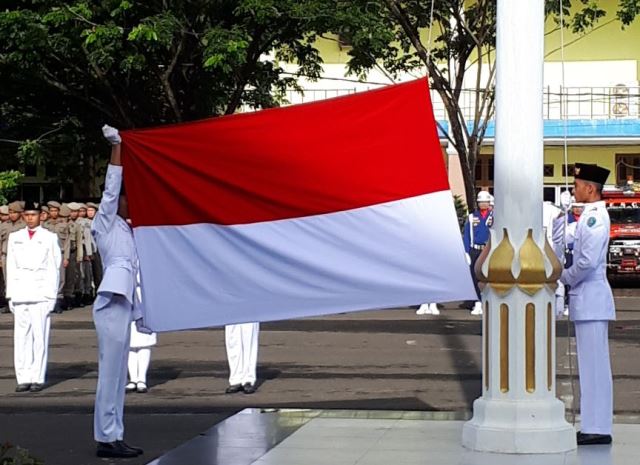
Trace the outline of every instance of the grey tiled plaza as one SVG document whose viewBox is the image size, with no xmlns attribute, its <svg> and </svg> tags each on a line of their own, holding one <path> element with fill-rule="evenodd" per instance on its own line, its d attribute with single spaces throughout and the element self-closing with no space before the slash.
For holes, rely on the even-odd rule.
<svg viewBox="0 0 640 465">
<path fill-rule="evenodd" d="M 245 409 L 150 463 L 150 465 L 395 465 L 421 465 L 425 464 L 456 465 L 633 465 L 640 463 L 637 442 L 640 432 L 640 425 L 619 423 L 614 424 L 614 444 L 609 446 L 585 446 L 564 454 L 519 455 L 478 453 L 466 450 L 461 445 L 463 420 L 445 412 L 319 411 L 310 410 L 290 411 L 269 411 L 257 409 Z"/>
</svg>

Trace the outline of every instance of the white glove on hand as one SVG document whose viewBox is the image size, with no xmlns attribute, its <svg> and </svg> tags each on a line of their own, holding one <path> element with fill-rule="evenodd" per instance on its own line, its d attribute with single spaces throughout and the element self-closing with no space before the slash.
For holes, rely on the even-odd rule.
<svg viewBox="0 0 640 465">
<path fill-rule="evenodd" d="M 121 138 L 117 129 L 105 124 L 102 128 L 102 131 L 105 138 L 111 145 L 116 145 L 121 143 Z"/>
<path fill-rule="evenodd" d="M 471 258 L 469 254 L 467 253 L 465 253 L 466 260 L 468 265 L 471 265 Z"/>
<path fill-rule="evenodd" d="M 565 191 L 560 194 L 560 202 L 561 206 L 564 211 L 568 210 L 571 205 L 571 194 L 569 191 Z"/>
</svg>

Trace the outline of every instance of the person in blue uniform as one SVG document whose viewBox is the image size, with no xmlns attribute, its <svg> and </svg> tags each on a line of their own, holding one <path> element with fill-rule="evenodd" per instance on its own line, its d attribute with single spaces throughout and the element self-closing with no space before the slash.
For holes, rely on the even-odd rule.
<svg viewBox="0 0 640 465">
<path fill-rule="evenodd" d="M 112 145 L 111 159 L 107 169 L 105 187 L 99 209 L 91 226 L 91 232 L 102 257 L 103 278 L 98 289 L 93 308 L 93 317 L 98 339 L 98 379 L 94 415 L 94 437 L 97 443 L 96 456 L 122 458 L 135 457 L 143 453 L 142 449 L 128 445 L 123 441 L 124 431 L 123 416 L 127 367 L 130 339 L 130 323 L 142 316 L 134 314 L 134 297 L 138 260 L 131 227 L 127 224 L 128 208 L 126 196 L 121 193 L 123 173 L 121 162 L 121 139 L 116 129 L 105 125 L 103 129 L 104 136 Z"/>
<path fill-rule="evenodd" d="M 474 270 L 475 263 L 489 240 L 489 232 L 493 222 L 493 211 L 491 207 L 492 197 L 490 193 L 486 191 L 480 191 L 477 196 L 477 201 L 478 209 L 469 215 L 464 227 L 463 242 L 470 266 L 472 277 L 478 298 L 474 304 L 471 313 L 473 315 L 482 315 L 482 305 L 480 301 L 480 292 L 476 276 Z"/>
<path fill-rule="evenodd" d="M 584 209 L 576 224 L 573 240 L 573 263 L 563 271 L 560 281 L 569 287 L 569 316 L 575 326 L 581 398 L 580 406 L 581 420 L 581 431 L 577 433 L 577 445 L 606 444 L 612 443 L 613 392 L 608 337 L 609 320 L 615 320 L 615 309 L 613 295 L 606 276 L 606 265 L 610 227 L 610 219 L 601 193 L 610 171 L 596 165 L 575 163 L 574 195 L 577 202 L 584 203 Z"/>
</svg>

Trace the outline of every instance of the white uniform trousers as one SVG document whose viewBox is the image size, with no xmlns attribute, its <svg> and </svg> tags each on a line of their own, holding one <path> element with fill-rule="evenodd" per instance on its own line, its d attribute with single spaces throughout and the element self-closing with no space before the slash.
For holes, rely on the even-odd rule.
<svg viewBox="0 0 640 465">
<path fill-rule="evenodd" d="M 147 347 L 145 348 L 131 348 L 128 357 L 128 361 L 129 377 L 130 381 L 136 383 L 140 382 L 146 384 L 147 380 L 147 373 L 150 362 L 151 349 Z"/>
<path fill-rule="evenodd" d="M 32 303 L 16 303 L 11 305 L 14 316 L 14 360 L 17 384 L 44 384 L 46 373 L 50 327 L 50 313 L 54 302 L 45 301 Z"/>
<path fill-rule="evenodd" d="M 249 323 L 230 325 L 225 326 L 225 343 L 230 371 L 229 382 L 230 385 L 247 383 L 254 384 L 256 381 L 256 372 L 258 351 L 259 329 L 259 323 Z"/>
<path fill-rule="evenodd" d="M 610 363 L 608 337 L 608 321 L 576 321 L 575 325 L 581 398 L 580 406 L 581 422 L 581 432 L 589 434 L 611 434 L 612 429 L 613 403 L 612 375 Z"/>
<path fill-rule="evenodd" d="M 127 364 L 129 352 L 130 336 L 130 325 L 132 317 L 132 307 L 125 297 L 120 295 L 113 295 L 108 303 L 99 310 L 94 310 L 93 314 L 98 340 L 99 361 L 98 366 L 98 379 L 94 415 L 94 439 L 99 442 L 111 442 L 123 439 L 124 431 L 123 417 L 125 390 L 127 379 Z"/>
</svg>

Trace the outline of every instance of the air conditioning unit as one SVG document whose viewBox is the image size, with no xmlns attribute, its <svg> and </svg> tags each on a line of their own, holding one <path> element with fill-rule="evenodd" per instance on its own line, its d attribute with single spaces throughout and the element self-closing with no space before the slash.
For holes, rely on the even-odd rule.
<svg viewBox="0 0 640 465">
<path fill-rule="evenodd" d="M 611 114 L 616 117 L 625 117 L 629 116 L 629 88 L 624 84 L 617 84 L 612 88 L 610 93 L 611 97 Z"/>
</svg>

